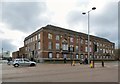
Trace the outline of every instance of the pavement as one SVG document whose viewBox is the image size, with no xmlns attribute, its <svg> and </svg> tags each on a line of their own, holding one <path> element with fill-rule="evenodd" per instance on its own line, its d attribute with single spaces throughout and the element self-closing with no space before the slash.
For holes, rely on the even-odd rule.
<svg viewBox="0 0 120 84">
<path fill-rule="evenodd" d="M 85 65 L 81 64 L 81 65 L 78 63 L 74 65 L 76 66 L 71 66 L 71 64 L 41 64 L 37 64 L 37 66 L 35 67 L 20 67 L 16 68 L 11 65 L 10 66 L 6 64 L 7 63 L 2 64 L 2 81 L 5 82 L 118 82 L 118 62 L 107 62 L 106 64 L 105 62 L 105 67 L 102 67 L 101 63 L 95 63 L 95 68 L 90 68 L 90 65 Z"/>
</svg>

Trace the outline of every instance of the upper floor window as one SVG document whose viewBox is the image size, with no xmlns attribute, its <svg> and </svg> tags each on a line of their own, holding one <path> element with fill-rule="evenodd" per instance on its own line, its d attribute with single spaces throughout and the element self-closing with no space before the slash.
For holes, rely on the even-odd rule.
<svg viewBox="0 0 120 84">
<path fill-rule="evenodd" d="M 35 37 L 35 40 L 37 40 L 37 34 Z"/>
<path fill-rule="evenodd" d="M 103 44 L 103 47 L 105 47 L 105 44 Z"/>
<path fill-rule="evenodd" d="M 99 43 L 97 43 L 97 46 L 99 46 Z"/>
<path fill-rule="evenodd" d="M 38 49 L 40 49 L 40 42 L 38 42 Z"/>
<path fill-rule="evenodd" d="M 79 49 L 78 45 L 77 47 L 76 45 L 76 51 L 80 50 Z"/>
<path fill-rule="evenodd" d="M 60 36 L 58 35 L 56 35 L 56 40 L 60 40 Z"/>
<path fill-rule="evenodd" d="M 52 49 L 52 42 L 48 42 L 48 49 Z"/>
<path fill-rule="evenodd" d="M 62 49 L 64 50 L 68 50 L 68 44 L 62 44 Z"/>
<path fill-rule="evenodd" d="M 27 39 L 25 42 L 25 45 L 27 45 Z"/>
<path fill-rule="evenodd" d="M 92 52 L 92 47 L 88 48 L 90 49 L 90 52 Z"/>
<path fill-rule="evenodd" d="M 52 39 L 52 34 L 48 33 L 48 39 Z"/>
<path fill-rule="evenodd" d="M 28 51 L 28 47 L 25 47 L 25 51 Z"/>
<path fill-rule="evenodd" d="M 90 40 L 89 42 L 90 46 L 92 43 Z"/>
<path fill-rule="evenodd" d="M 78 37 L 76 40 L 76 43 L 80 42 L 79 41 Z"/>
<path fill-rule="evenodd" d="M 58 43 L 56 43 L 56 49 L 59 50 L 60 48 L 60 44 Z"/>
<path fill-rule="evenodd" d="M 85 52 L 88 52 L 88 47 L 85 47 Z"/>
<path fill-rule="evenodd" d="M 38 35 L 38 39 L 40 39 L 40 32 Z"/>
<path fill-rule="evenodd" d="M 83 44 L 83 39 L 81 39 L 81 44 Z"/>
<path fill-rule="evenodd" d="M 111 53 L 113 54 L 114 52 L 112 49 Z"/>
<path fill-rule="evenodd" d="M 103 53 L 105 53 L 105 49 L 103 49 Z"/>
<path fill-rule="evenodd" d="M 88 44 L 88 40 L 85 40 L 85 44 Z"/>
<path fill-rule="evenodd" d="M 70 37 L 70 42 L 73 42 L 73 37 Z"/>
</svg>

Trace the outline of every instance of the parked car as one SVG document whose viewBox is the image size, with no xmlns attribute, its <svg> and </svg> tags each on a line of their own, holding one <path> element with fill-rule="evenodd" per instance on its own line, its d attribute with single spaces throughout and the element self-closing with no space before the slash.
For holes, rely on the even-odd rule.
<svg viewBox="0 0 120 84">
<path fill-rule="evenodd" d="M 23 58 L 19 58 L 21 59 L 16 59 L 13 61 L 13 65 L 14 67 L 25 66 L 36 66 L 36 62 L 32 61 L 28 60 L 30 59 Z"/>
</svg>

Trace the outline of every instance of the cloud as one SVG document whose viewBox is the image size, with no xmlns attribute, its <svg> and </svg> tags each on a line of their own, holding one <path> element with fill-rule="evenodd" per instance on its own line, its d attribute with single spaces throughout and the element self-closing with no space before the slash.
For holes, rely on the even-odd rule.
<svg viewBox="0 0 120 84">
<path fill-rule="evenodd" d="M 103 4 L 105 5 L 101 8 L 104 8 L 101 10 L 97 9 L 97 5 L 96 8 L 96 10 L 90 12 L 90 33 L 95 35 L 101 37 L 108 39 L 113 42 L 117 42 L 118 38 L 118 3 L 116 2 L 108 2 Z M 87 16 L 83 16 L 82 13 L 83 11 L 78 10 L 74 10 L 70 12 L 69 13 L 67 17 L 67 21 L 69 25 L 70 24 L 72 26 L 82 24 L 85 30 L 87 27 Z M 82 28 L 81 29 L 82 31 Z"/>
<path fill-rule="evenodd" d="M 2 41 L 2 47 L 4 50 L 5 51 L 16 51 L 17 49 L 17 47 L 11 43 L 13 41 L 11 40 L 5 39 L 3 40 Z"/>
<path fill-rule="evenodd" d="M 38 27 L 45 24 L 45 23 L 49 22 L 49 21 L 48 17 L 44 16 L 43 16 L 47 9 L 46 8 L 46 4 L 43 2 L 3 2 L 2 5 L 2 15 L 3 19 L 2 17 L 3 22 L 7 24 L 8 26 L 9 24 L 9 28 L 16 30 L 19 30 L 23 32 L 29 32 L 34 30 Z"/>
<path fill-rule="evenodd" d="M 110 39 L 108 40 L 114 41 L 118 40 L 118 7 L 117 2 L 111 2 L 113 3 L 108 3 L 110 4 L 106 5 L 102 13 L 99 14 L 92 18 L 91 23 L 91 29 L 94 30 L 95 34 L 98 36 L 104 37 Z"/>
</svg>

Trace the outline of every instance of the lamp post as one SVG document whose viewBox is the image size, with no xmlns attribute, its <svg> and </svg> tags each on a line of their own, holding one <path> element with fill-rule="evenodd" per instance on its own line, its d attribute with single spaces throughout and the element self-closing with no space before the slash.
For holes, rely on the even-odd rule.
<svg viewBox="0 0 120 84">
<path fill-rule="evenodd" d="M 81 14 L 86 15 L 84 14 L 88 13 L 88 49 L 87 47 L 88 51 L 88 65 L 90 62 L 90 51 L 88 50 L 90 50 L 89 46 L 90 48 L 89 43 L 90 39 L 89 35 L 90 29 L 89 30 L 90 23 L 89 18 L 90 16 L 89 15 L 90 11 L 97 9 L 95 8 L 97 7 L 93 7 L 93 8 L 87 12 L 84 12 Z"/>
</svg>

